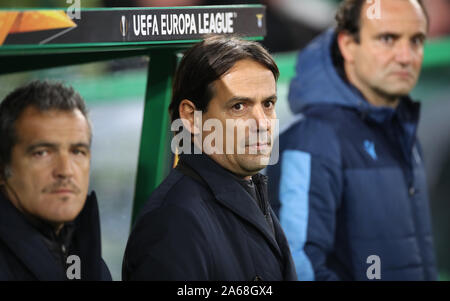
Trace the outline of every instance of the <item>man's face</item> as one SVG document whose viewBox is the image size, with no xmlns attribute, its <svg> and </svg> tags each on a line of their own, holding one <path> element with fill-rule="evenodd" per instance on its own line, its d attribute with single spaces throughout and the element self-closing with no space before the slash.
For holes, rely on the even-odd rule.
<svg viewBox="0 0 450 301">
<path fill-rule="evenodd" d="M 221 154 L 211 154 L 210 157 L 222 166 L 235 174 L 245 177 L 255 174 L 266 166 L 269 158 L 272 147 L 273 122 L 276 118 L 275 108 L 276 96 L 276 83 L 273 73 L 261 64 L 249 59 L 245 59 L 238 62 L 219 79 L 214 82 L 214 95 L 209 104 L 206 112 L 202 114 L 203 125 L 210 119 L 219 120 L 224 130 L 222 139 L 223 147 Z M 210 132 L 203 131 L 203 142 Z M 233 122 L 235 126 L 230 126 Z"/>
<path fill-rule="evenodd" d="M 408 94 L 414 87 L 418 79 L 423 59 L 423 48 L 427 30 L 427 21 L 422 9 L 416 0 L 381 0 L 381 18 L 369 18 L 367 12 L 372 4 L 366 2 L 361 11 L 360 44 L 354 44 L 351 66 L 354 72 L 352 82 L 364 93 L 373 93 L 390 97 L 396 97 Z"/>
<path fill-rule="evenodd" d="M 10 166 L 11 176 L 6 179 L 6 192 L 10 200 L 19 210 L 55 225 L 74 220 L 83 208 L 87 194 L 89 182 L 90 156 L 90 130 L 86 119 L 79 110 L 67 111 L 53 110 L 42 112 L 33 107 L 27 107 L 15 123 L 15 132 L 18 142 L 13 146 Z"/>
</svg>

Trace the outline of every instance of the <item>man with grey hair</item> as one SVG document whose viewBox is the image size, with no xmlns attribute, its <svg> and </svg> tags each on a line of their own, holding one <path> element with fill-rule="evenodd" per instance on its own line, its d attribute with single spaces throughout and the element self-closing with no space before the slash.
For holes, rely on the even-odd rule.
<svg viewBox="0 0 450 301">
<path fill-rule="evenodd" d="M 95 193 L 88 194 L 91 139 L 92 135 L 85 105 L 80 95 L 72 89 L 61 84 L 42 81 L 35 81 L 10 93 L 0 105 L 0 280 L 112 280 L 109 271 L 101 256 L 101 243 L 98 207 Z"/>
</svg>

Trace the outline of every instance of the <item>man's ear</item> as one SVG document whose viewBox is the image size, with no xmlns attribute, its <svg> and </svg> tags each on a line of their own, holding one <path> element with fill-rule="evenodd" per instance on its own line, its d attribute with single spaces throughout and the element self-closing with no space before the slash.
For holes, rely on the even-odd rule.
<svg viewBox="0 0 450 301">
<path fill-rule="evenodd" d="M 355 41 L 355 37 L 352 35 L 348 33 L 344 32 L 340 32 L 337 37 L 337 41 L 339 49 L 344 59 L 344 62 L 351 63 L 353 63 L 354 60 L 356 47 L 358 43 Z"/>
<path fill-rule="evenodd" d="M 179 114 L 180 118 L 182 121 L 185 128 L 189 130 L 192 134 L 196 135 L 200 133 L 200 128 L 199 130 L 198 126 L 202 127 L 199 120 L 195 121 L 195 114 L 196 108 L 195 104 L 191 101 L 187 99 L 183 99 L 180 103 L 178 110 L 179 110 Z"/>
</svg>

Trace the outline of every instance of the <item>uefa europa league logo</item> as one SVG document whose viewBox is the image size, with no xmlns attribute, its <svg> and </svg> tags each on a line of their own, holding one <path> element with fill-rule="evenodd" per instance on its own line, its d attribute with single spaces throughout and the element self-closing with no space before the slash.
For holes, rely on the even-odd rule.
<svg viewBox="0 0 450 301">
<path fill-rule="evenodd" d="M 259 28 L 261 28 L 263 24 L 262 22 L 263 16 L 263 14 L 257 14 L 256 16 L 257 20 L 257 24 Z"/>
<path fill-rule="evenodd" d="M 122 15 L 120 25 L 120 30 L 122 34 L 123 37 L 125 37 L 127 33 L 127 26 L 126 17 Z"/>
</svg>

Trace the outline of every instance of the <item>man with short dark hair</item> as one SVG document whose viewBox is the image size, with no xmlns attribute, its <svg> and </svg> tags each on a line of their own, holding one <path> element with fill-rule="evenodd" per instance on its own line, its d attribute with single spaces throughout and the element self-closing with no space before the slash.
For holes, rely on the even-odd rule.
<svg viewBox="0 0 450 301">
<path fill-rule="evenodd" d="M 268 169 L 270 198 L 288 238 L 300 280 L 433 280 L 437 278 L 426 183 L 421 151 L 416 132 L 419 116 L 419 103 L 412 101 L 408 95 L 417 82 L 420 72 L 428 23 L 425 8 L 420 0 L 384 0 L 378 1 L 344 0 L 337 14 L 337 29 L 328 31 L 311 43 L 299 56 L 296 75 L 291 84 L 289 98 L 291 109 L 299 115 L 292 125 L 280 135 L 280 164 Z"/>
<path fill-rule="evenodd" d="M 276 82 L 279 74 L 277 66 L 265 49 L 255 42 L 220 36 L 213 36 L 196 45 L 185 54 L 175 75 L 170 111 L 174 126 L 179 120 L 184 129 L 176 135 L 186 134 L 178 150 L 184 149 L 177 166 L 153 193 L 143 209 L 130 235 L 124 258 L 122 275 L 124 280 L 226 280 L 230 281 L 251 280 L 295 280 L 296 276 L 288 245 L 282 230 L 268 203 L 266 178 L 258 172 L 268 164 L 272 146 L 273 124 L 275 120 Z"/>
<path fill-rule="evenodd" d="M 61 84 L 42 81 L 35 81 L 10 93 L 0 105 L 0 280 L 111 280 L 111 275 L 101 256 L 101 243 L 98 207 L 95 193 L 88 194 L 91 143 L 92 135 L 85 105 L 80 95 L 72 89 Z"/>
</svg>

